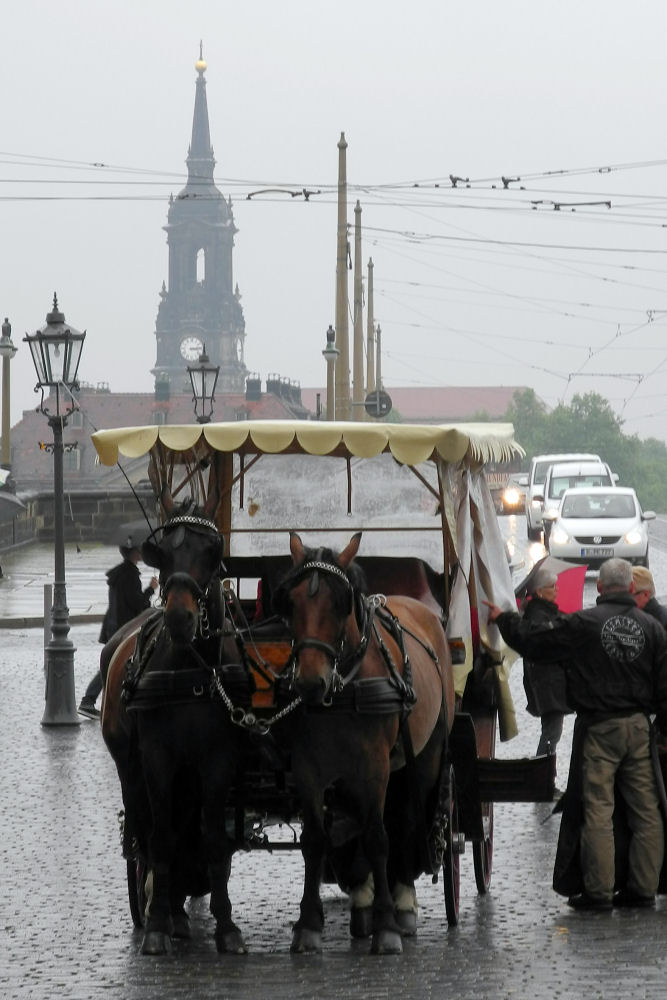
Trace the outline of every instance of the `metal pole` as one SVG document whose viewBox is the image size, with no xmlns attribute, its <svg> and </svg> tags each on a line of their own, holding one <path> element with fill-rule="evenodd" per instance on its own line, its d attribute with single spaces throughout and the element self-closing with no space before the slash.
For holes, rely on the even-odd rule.
<svg viewBox="0 0 667 1000">
<path fill-rule="evenodd" d="M 336 378 L 335 378 L 337 358 L 339 353 L 335 345 L 335 332 L 330 324 L 326 332 L 327 346 L 323 352 L 327 365 L 327 386 L 326 419 L 330 421 L 336 420 L 335 394 Z"/>
<path fill-rule="evenodd" d="M 10 469 L 11 465 L 10 420 L 10 363 L 17 351 L 11 339 L 11 325 L 6 317 L 2 326 L 2 336 L 0 340 L 0 356 L 2 356 L 2 403 L 1 434 L 2 440 L 1 463 L 3 468 Z"/>
<path fill-rule="evenodd" d="M 348 257 L 347 206 L 346 153 L 347 145 L 344 133 L 342 133 L 338 144 L 339 156 L 338 191 L 337 247 L 336 270 L 336 301 L 335 324 L 337 344 L 339 352 L 335 375 L 335 396 L 336 420 L 350 421 L 350 375 L 349 352 L 348 299 L 347 267 Z"/>
<path fill-rule="evenodd" d="M 41 725 L 74 725 L 80 722 L 77 712 L 74 679 L 74 657 L 75 647 L 67 637 L 70 630 L 67 605 L 65 575 L 64 524 L 63 431 L 66 421 L 64 416 L 49 417 L 49 424 L 53 430 L 54 478 L 54 524 L 55 558 L 54 599 L 51 617 L 51 639 L 45 650 L 46 685 L 45 708 Z"/>
<path fill-rule="evenodd" d="M 10 436 L 10 358 L 5 356 L 2 360 L 2 466 L 9 469 L 11 461 Z"/>
<path fill-rule="evenodd" d="M 370 394 L 375 388 L 375 348 L 374 325 L 374 312 L 373 263 L 372 258 L 369 258 L 368 265 L 368 284 L 367 307 L 367 390 Z"/>
<path fill-rule="evenodd" d="M 362 242 L 361 227 L 361 218 L 362 210 L 359 200 L 356 201 L 355 211 L 354 296 L 353 329 L 353 420 L 363 421 L 366 415 L 363 408 L 364 400 L 363 343 L 363 297 L 361 247 Z"/>
</svg>

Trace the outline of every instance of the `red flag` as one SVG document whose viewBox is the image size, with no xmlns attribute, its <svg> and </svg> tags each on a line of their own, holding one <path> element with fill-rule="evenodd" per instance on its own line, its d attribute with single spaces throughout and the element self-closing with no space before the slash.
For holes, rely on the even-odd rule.
<svg viewBox="0 0 667 1000">
<path fill-rule="evenodd" d="M 580 610 L 583 605 L 583 592 L 587 566 L 575 566 L 558 573 L 558 589 L 556 602 L 560 610 L 567 613 Z"/>
</svg>

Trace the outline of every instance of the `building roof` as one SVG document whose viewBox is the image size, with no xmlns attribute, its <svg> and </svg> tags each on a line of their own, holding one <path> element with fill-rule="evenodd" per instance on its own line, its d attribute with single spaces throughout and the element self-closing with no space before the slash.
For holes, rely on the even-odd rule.
<svg viewBox="0 0 667 1000">
<path fill-rule="evenodd" d="M 82 387 L 78 397 L 80 411 L 69 419 L 64 431 L 64 444 L 76 443 L 76 455 L 66 456 L 64 474 L 66 488 L 106 488 L 113 481 L 109 471 L 98 464 L 90 436 L 99 428 L 173 424 L 196 424 L 192 399 L 187 393 L 173 394 L 168 400 L 158 401 L 153 393 L 114 393 Z M 53 460 L 47 449 L 53 438 L 46 419 L 39 411 L 25 410 L 21 421 L 11 429 L 11 458 L 12 472 L 19 492 L 53 485 Z M 250 400 L 242 392 L 216 395 L 212 420 L 223 421 L 303 419 L 309 416 L 306 410 L 270 391 Z M 37 444 L 41 442 L 46 445 L 46 449 Z"/>
<path fill-rule="evenodd" d="M 417 387 L 386 387 L 394 408 L 405 421 L 440 423 L 474 420 L 483 414 L 495 420 L 503 417 L 516 392 L 524 391 L 526 387 L 518 386 L 458 386 Z M 322 409 L 326 409 L 326 388 L 301 388 L 301 394 L 303 405 L 315 413 L 319 393 Z"/>
</svg>

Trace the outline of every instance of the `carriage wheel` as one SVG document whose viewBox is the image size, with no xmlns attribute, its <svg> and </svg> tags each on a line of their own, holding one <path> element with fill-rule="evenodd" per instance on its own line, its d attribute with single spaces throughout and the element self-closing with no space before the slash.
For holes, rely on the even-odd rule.
<svg viewBox="0 0 667 1000">
<path fill-rule="evenodd" d="M 449 926 L 454 926 L 458 923 L 460 888 L 460 865 L 458 819 L 458 810 L 456 798 L 456 790 L 453 766 L 449 766 L 447 802 L 445 808 L 445 820 L 447 827 L 445 831 L 446 844 L 443 856 L 443 877 L 446 915 Z"/>
<path fill-rule="evenodd" d="M 145 923 L 145 913 L 147 900 L 146 893 L 146 878 L 148 873 L 146 862 L 141 858 L 137 856 L 127 859 L 127 882 L 130 911 L 135 928 L 142 928 Z"/>
<path fill-rule="evenodd" d="M 493 843 L 493 802 L 482 803 L 482 814 L 484 834 L 483 840 L 473 842 L 473 855 L 474 869 L 477 888 L 479 894 L 486 894 L 490 886 L 492 871 Z"/>
</svg>

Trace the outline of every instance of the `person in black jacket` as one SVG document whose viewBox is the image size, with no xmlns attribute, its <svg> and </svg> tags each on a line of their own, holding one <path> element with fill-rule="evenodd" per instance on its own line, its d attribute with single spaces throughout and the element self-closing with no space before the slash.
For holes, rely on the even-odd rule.
<svg viewBox="0 0 667 1000">
<path fill-rule="evenodd" d="M 527 712 L 541 719 L 541 733 L 536 752 L 537 756 L 556 751 L 556 747 L 562 735 L 564 715 L 571 711 L 567 701 L 566 675 L 563 664 L 557 661 L 546 663 L 542 660 L 535 661 L 525 657 L 523 667 L 523 681 L 527 699 Z M 555 619 L 560 614 L 556 601 L 558 587 L 556 574 L 545 567 L 539 567 L 528 588 L 529 599 L 524 608 L 524 621 L 536 623 L 546 623 Z"/>
<path fill-rule="evenodd" d="M 107 572 L 109 603 L 103 621 L 99 639 L 100 643 L 106 643 L 120 627 L 149 607 L 151 599 L 158 586 L 158 580 L 153 576 L 148 587 L 142 591 L 140 573 L 137 565 L 141 558 L 141 552 L 138 547 L 120 546 L 119 550 L 124 560 Z M 78 709 L 79 713 L 89 718 L 95 719 L 100 717 L 100 713 L 95 704 L 104 684 L 99 669 L 90 682 L 81 701 Z"/>
<path fill-rule="evenodd" d="M 622 559 L 610 559 L 600 567 L 597 606 L 536 625 L 522 620 L 516 613 L 505 612 L 490 603 L 489 621 L 496 624 L 507 644 L 527 656 L 561 655 L 567 658 L 568 700 L 577 714 L 574 741 L 581 746 L 581 801 L 584 813 L 578 850 L 584 890 L 569 897 L 568 904 L 579 910 L 610 910 L 613 906 L 653 906 L 664 854 L 664 832 L 650 747 L 650 714 L 657 713 L 656 721 L 662 735 L 667 734 L 667 634 L 662 626 L 635 605 L 631 565 Z M 613 815 L 615 804 L 615 788 L 623 799 L 630 833 L 627 879 L 622 890 L 614 896 L 615 872 Z"/>
<path fill-rule="evenodd" d="M 651 573 L 647 568 L 640 566 L 634 566 L 632 572 L 634 587 L 634 596 L 638 607 L 657 619 L 667 629 L 667 608 L 658 602 L 655 595 L 655 584 Z"/>
</svg>

